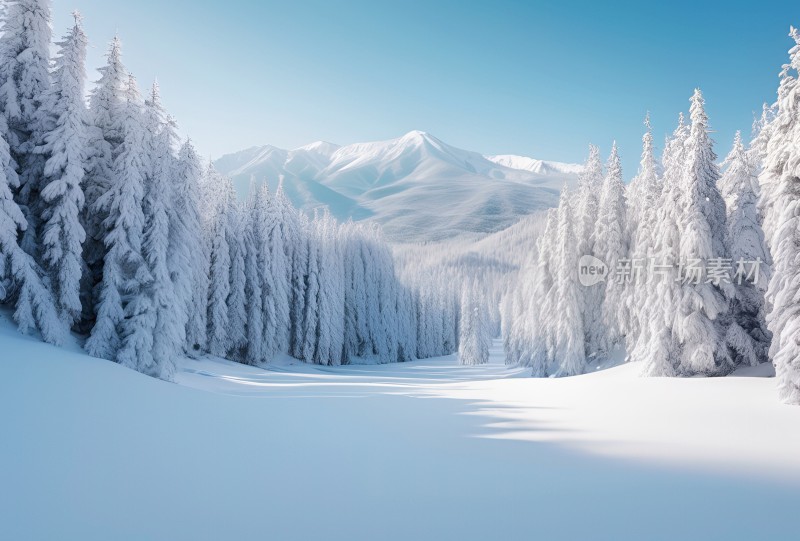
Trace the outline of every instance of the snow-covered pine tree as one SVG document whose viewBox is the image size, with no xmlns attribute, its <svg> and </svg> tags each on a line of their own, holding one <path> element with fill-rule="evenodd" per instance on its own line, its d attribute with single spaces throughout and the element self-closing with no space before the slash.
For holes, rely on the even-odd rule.
<svg viewBox="0 0 800 541">
<path fill-rule="evenodd" d="M 688 273 L 693 261 L 706 269 L 725 265 L 724 261 L 730 259 L 727 236 L 725 204 L 717 185 L 720 176 L 708 131 L 708 121 L 701 92 L 697 88 L 691 99 L 691 128 L 685 145 L 686 151 L 681 189 L 683 194 L 678 220 L 680 239 L 679 258 L 686 266 L 684 272 Z M 679 372 L 684 375 L 717 375 L 726 373 L 734 367 L 725 341 L 729 309 L 729 300 L 733 295 L 732 285 L 724 279 L 716 280 L 710 275 L 697 279 L 683 279 L 674 326 L 675 335 L 681 346 Z M 685 274 L 684 278 L 690 278 L 691 274 Z"/>
<path fill-rule="evenodd" d="M 145 103 L 144 116 L 146 173 L 143 202 L 144 220 L 142 252 L 151 280 L 134 293 L 129 307 L 133 312 L 123 324 L 126 334 L 119 356 L 121 362 L 143 373 L 171 381 L 175 372 L 175 361 L 185 342 L 185 320 L 178 302 L 169 266 L 170 241 L 172 234 L 170 216 L 174 198 L 173 183 L 175 172 L 175 159 L 173 153 L 176 137 L 173 122 L 166 114 L 160 101 L 158 85 L 154 84 L 149 98 Z M 140 351 L 151 344 L 151 352 Z"/>
<path fill-rule="evenodd" d="M 308 231 L 308 221 L 304 214 L 291 213 L 291 222 L 286 222 L 293 229 L 287 229 L 287 233 L 292 245 L 292 258 L 291 297 L 290 318 L 291 322 L 290 333 L 290 353 L 296 358 L 301 358 L 303 350 L 306 308 L 306 298 L 308 281 L 309 257 L 310 249 Z"/>
<path fill-rule="evenodd" d="M 416 327 L 416 323 L 412 289 L 403 284 L 400 287 L 397 310 L 399 321 L 398 336 L 398 358 L 400 362 L 406 362 L 414 360 L 417 346 Z"/>
<path fill-rule="evenodd" d="M 274 279 L 275 316 L 277 323 L 275 343 L 277 351 L 284 353 L 289 351 L 291 324 L 291 308 L 293 292 L 292 287 L 292 263 L 294 247 L 290 244 L 292 237 L 297 235 L 294 215 L 295 211 L 285 194 L 282 178 L 275 193 L 269 203 L 276 217 L 276 225 L 270 233 L 270 256 Z"/>
<path fill-rule="evenodd" d="M 580 174 L 578 191 L 574 196 L 574 213 L 577 219 L 574 229 L 579 257 L 584 255 L 601 256 L 595 253 L 595 226 L 599 205 L 599 200 L 604 178 L 603 167 L 598 147 L 590 144 L 589 155 L 585 165 Z M 597 284 L 590 287 L 585 287 L 580 291 L 581 311 L 583 319 L 583 328 L 586 335 L 587 356 L 605 357 L 608 349 L 602 307 L 603 285 Z"/>
<path fill-rule="evenodd" d="M 50 87 L 51 4 L 49 0 L 16 0 L 7 4 L 0 35 L 0 109 L 5 118 L 5 137 L 10 148 L 13 161 L 18 167 L 19 185 L 17 200 L 28 224 L 22 233 L 21 247 L 29 253 L 37 256 L 41 210 L 39 196 L 46 155 L 35 150 L 41 144 L 43 134 L 50 130 L 54 119 L 51 112 L 42 106 Z"/>
<path fill-rule="evenodd" d="M 126 87 L 126 102 L 120 123 L 123 138 L 114 161 L 113 175 L 115 182 L 95 203 L 97 210 L 104 213 L 105 243 L 107 250 L 104 261 L 103 274 L 95 324 L 85 345 L 87 352 L 96 357 L 113 359 L 133 369 L 152 365 L 152 328 L 146 318 L 142 317 L 145 312 L 147 296 L 137 295 L 152 279 L 142 256 L 142 240 L 145 219 L 143 209 L 144 186 L 150 166 L 140 97 L 134 77 L 130 75 Z M 124 356 L 117 356 L 124 340 L 128 340 L 128 350 Z M 126 302 L 131 295 L 136 302 Z"/>
<path fill-rule="evenodd" d="M 104 225 L 107 215 L 97 203 L 98 199 L 115 185 L 114 170 L 114 158 L 122 141 L 122 124 L 125 108 L 125 88 L 127 84 L 127 72 L 121 61 L 121 41 L 115 37 L 106 56 L 107 64 L 99 69 L 101 76 L 90 93 L 89 104 L 90 127 L 88 131 L 87 166 L 84 181 L 85 202 L 82 219 L 86 240 L 83 246 L 83 256 L 85 267 L 81 280 L 82 326 L 88 330 L 94 325 L 100 295 L 104 261 L 107 250 L 105 243 L 106 229 Z"/>
<path fill-rule="evenodd" d="M 245 219 L 242 207 L 238 201 L 232 183 L 229 183 L 226 201 L 228 208 L 228 222 L 226 232 L 227 239 L 230 250 L 230 293 L 228 297 L 228 350 L 233 358 L 241 361 L 245 355 L 247 336 L 246 332 L 247 320 L 245 263 L 246 251 L 244 232 Z"/>
<path fill-rule="evenodd" d="M 535 258 L 529 265 L 530 271 L 524 279 L 526 283 L 519 300 L 512 324 L 513 348 L 516 352 L 517 363 L 523 366 L 530 366 L 532 377 L 544 377 L 548 375 L 549 366 L 555 354 L 556 339 L 553 318 L 548 316 L 555 310 L 558 299 L 556 266 L 557 244 L 557 211 L 552 209 L 547 212 L 545 228 L 537 241 L 537 248 Z"/>
<path fill-rule="evenodd" d="M 779 87 L 776 117 L 769 125 L 770 131 L 762 173 L 759 178 L 762 189 L 762 207 L 764 211 L 764 228 L 773 260 L 772 277 L 769 284 L 767 300 L 773 307 L 766 321 L 773 336 L 769 352 L 776 369 L 780 399 L 787 403 L 800 405 L 800 305 L 797 301 L 800 296 L 800 269 L 797 264 L 800 253 L 800 151 L 798 145 L 800 138 L 800 87 L 797 82 L 800 69 L 800 32 L 791 27 L 789 36 L 796 42 L 789 52 L 790 60 L 783 68 Z"/>
<path fill-rule="evenodd" d="M 342 363 L 341 355 L 343 343 L 344 304 L 342 282 L 344 273 L 336 235 L 337 224 L 327 211 L 314 220 L 315 239 L 319 250 L 320 262 L 318 268 L 319 289 L 318 294 L 318 326 L 319 332 L 313 360 L 315 364 L 332 365 L 338 365 Z"/>
<path fill-rule="evenodd" d="M 678 213 L 680 209 L 682 193 L 682 181 L 686 152 L 686 141 L 690 133 L 681 112 L 678 126 L 666 143 L 662 159 L 664 174 L 663 183 L 656 210 L 650 242 L 652 246 L 645 283 L 644 310 L 640 319 L 642 323 L 635 343 L 630 353 L 631 360 L 643 362 L 643 374 L 650 376 L 673 376 L 677 374 L 679 346 L 673 335 L 673 324 L 680 291 L 676 270 L 679 259 L 680 237 L 678 226 Z"/>
<path fill-rule="evenodd" d="M 64 340 L 64 326 L 58 315 L 52 295 L 42 279 L 39 268 L 31 256 L 21 249 L 17 242 L 18 232 L 25 229 L 27 225 L 21 210 L 13 198 L 11 188 L 18 186 L 18 179 L 8 145 L 2 134 L 5 133 L 5 118 L 0 115 L 0 302 L 15 302 L 14 318 L 20 331 L 24 333 L 34 329 L 39 331 L 45 341 L 58 345 Z"/>
<path fill-rule="evenodd" d="M 378 355 L 381 362 L 386 363 L 397 362 L 398 358 L 397 315 L 395 308 L 396 283 L 394 263 L 391 252 L 381 236 L 379 229 L 375 228 L 372 230 L 374 250 L 372 264 L 377 272 L 379 308 L 381 316 L 378 332 L 379 336 L 378 343 Z M 457 309 L 456 302 L 454 296 L 447 296 L 445 302 L 443 327 L 445 331 L 444 340 L 451 351 L 457 349 L 457 329 L 454 315 Z"/>
<path fill-rule="evenodd" d="M 313 362 L 320 334 L 319 308 L 320 304 L 319 297 L 321 288 L 319 273 L 321 258 L 321 248 L 316 232 L 316 223 L 312 223 L 309 228 L 310 232 L 308 246 L 307 268 L 305 274 L 305 302 L 303 318 L 301 355 L 301 359 L 309 362 Z"/>
<path fill-rule="evenodd" d="M 265 182 L 258 190 L 257 205 L 257 251 L 262 272 L 262 281 L 261 285 L 262 297 L 264 349 L 267 361 L 271 360 L 279 351 L 277 340 L 279 324 L 276 308 L 276 298 L 275 275 L 271 253 L 271 232 L 278 226 L 278 217 L 274 203 L 274 196 L 270 194 L 268 186 Z M 310 357 L 298 356 L 303 360 L 310 360 Z M 313 327 L 316 331 L 316 320 Z M 313 355 L 314 347 L 310 350 Z"/>
<path fill-rule="evenodd" d="M 548 372 L 556 377 L 577 375 L 583 373 L 586 367 L 586 349 L 584 327 L 581 315 L 581 297 L 577 274 L 579 257 L 577 244 L 573 228 L 574 217 L 566 188 L 563 188 L 558 209 L 557 265 L 556 270 L 557 306 L 553 313 L 557 318 L 554 327 L 556 343 L 554 365 Z"/>
<path fill-rule="evenodd" d="M 477 284 L 474 283 L 465 287 L 461 300 L 459 335 L 459 362 L 463 365 L 480 365 L 488 363 L 491 340 L 487 311 L 482 294 L 477 289 Z"/>
<path fill-rule="evenodd" d="M 211 354 L 221 357 L 226 356 L 230 342 L 228 341 L 229 310 L 228 298 L 231 290 L 230 274 L 231 264 L 231 250 L 229 245 L 230 207 L 228 198 L 229 190 L 227 185 L 231 181 L 223 177 L 210 166 L 208 172 L 206 182 L 209 186 L 209 194 L 213 199 L 207 203 L 211 205 L 209 221 L 210 243 L 210 263 L 208 301 L 208 347 Z"/>
<path fill-rule="evenodd" d="M 85 172 L 87 149 L 88 117 L 84 99 L 85 63 L 87 40 L 81 26 L 80 15 L 75 12 L 75 26 L 60 42 L 53 75 L 53 84 L 43 103 L 44 107 L 55 116 L 55 124 L 42 135 L 43 143 L 36 151 L 47 157 L 41 194 L 42 219 L 44 223 L 41 248 L 43 264 L 48 273 L 59 313 L 67 328 L 76 323 L 81 314 L 80 284 L 82 271 L 82 244 L 86 237 L 80 218 L 84 203 L 82 184 Z"/>
<path fill-rule="evenodd" d="M 646 129 L 642 139 L 642 154 L 638 173 L 626 191 L 627 197 L 627 231 L 630 244 L 629 253 L 631 276 L 625 289 L 625 298 L 624 307 L 621 311 L 627 316 L 622 329 L 625 334 L 629 354 L 633 350 L 638 339 L 648 321 L 648 307 L 646 303 L 647 282 L 646 267 L 653 248 L 654 224 L 662 187 L 655 155 L 652 131 L 648 112 L 644 122 Z"/>
<path fill-rule="evenodd" d="M 771 106 L 765 103 L 763 103 L 761 116 L 754 120 L 752 130 L 752 138 L 748 152 L 748 156 L 752 166 L 756 168 L 756 173 L 760 175 L 762 168 L 763 162 L 766 156 L 771 131 L 771 123 L 775 118 L 777 111 L 777 103 Z"/>
<path fill-rule="evenodd" d="M 602 315 L 606 335 L 600 338 L 601 351 L 608 352 L 620 343 L 625 325 L 621 308 L 624 303 L 625 284 L 613 275 L 620 260 L 626 257 L 628 250 L 625 197 L 625 187 L 623 183 L 621 165 L 616 143 L 614 142 L 602 186 L 594 235 L 594 254 L 608 266 L 609 271 L 606 281 L 601 283 L 604 288 L 601 293 L 602 303 Z"/>
<path fill-rule="evenodd" d="M 737 270 L 741 262 L 742 270 L 749 273 L 755 264 L 759 264 L 759 276 L 734 278 L 735 295 L 731 308 L 732 320 L 728 328 L 726 340 L 731 348 L 736 363 L 754 366 L 766 361 L 771 336 L 766 326 L 764 297 L 770 274 L 769 266 L 770 257 L 759 221 L 757 205 L 759 189 L 755 167 L 751 163 L 751 154 L 746 151 L 741 139 L 741 134 L 737 131 L 732 149 L 724 163 L 726 168 L 719 182 L 721 193 L 726 202 L 728 235 L 731 242 L 730 253 L 733 269 Z"/>
<path fill-rule="evenodd" d="M 204 247 L 205 241 L 200 213 L 201 203 L 199 199 L 201 194 L 202 163 L 189 139 L 181 147 L 175 167 L 173 200 L 170 210 L 171 234 L 168 264 L 175 289 L 177 305 L 176 311 L 185 329 L 186 339 L 184 349 L 190 352 L 194 351 L 194 346 L 205 343 L 206 321 L 206 305 L 208 282 L 208 269 Z"/>
<path fill-rule="evenodd" d="M 344 272 L 345 288 L 344 311 L 344 361 L 348 362 L 353 356 L 358 356 L 364 334 L 362 317 L 363 318 L 366 295 L 364 290 L 363 271 L 363 263 L 361 259 L 361 246 L 357 226 L 350 222 L 344 225 L 343 236 L 343 255 L 345 263 Z"/>
<path fill-rule="evenodd" d="M 245 294 L 247 319 L 246 326 L 246 346 L 245 361 L 249 364 L 255 365 L 267 361 L 268 357 L 265 347 L 263 299 L 262 285 L 264 281 L 263 274 L 266 270 L 259 264 L 260 260 L 258 250 L 261 245 L 260 239 L 258 206 L 258 193 L 255 186 L 251 184 L 249 195 L 245 204 L 244 214 L 245 268 Z"/>
</svg>

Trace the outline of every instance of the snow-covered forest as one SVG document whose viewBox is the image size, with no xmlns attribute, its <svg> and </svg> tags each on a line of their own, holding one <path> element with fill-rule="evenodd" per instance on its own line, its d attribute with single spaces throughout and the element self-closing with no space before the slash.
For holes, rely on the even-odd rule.
<svg viewBox="0 0 800 541">
<path fill-rule="evenodd" d="M 60 0 L 0 0 L 0 541 L 371 540 L 599 539 L 629 540 L 797 540 L 795 515 L 800 484 L 800 30 L 784 35 L 790 3 L 743 7 L 632 3 L 621 12 L 596 3 L 510 3 L 252 2 L 211 3 L 76 1 L 86 18 Z"/>
<path fill-rule="evenodd" d="M 253 365 L 266 364 L 282 353 L 318 365 L 401 362 L 459 352 L 462 364 L 486 364 L 493 336 L 502 334 L 509 364 L 527 367 L 535 377 L 579 375 L 622 353 L 648 376 L 718 376 L 771 361 L 776 365 L 781 401 L 800 404 L 800 310 L 796 262 L 800 249 L 798 79 L 800 36 L 793 28 L 789 62 L 781 73 L 777 99 L 754 124 L 749 144 L 739 134 L 720 168 L 701 91 L 697 90 L 658 159 L 650 122 L 646 118 L 640 169 L 631 184 L 625 183 L 616 144 L 604 166 L 598 147 L 591 147 L 576 190 L 563 189 L 558 207 L 509 227 L 505 238 L 537 243 L 535 253 L 510 263 L 472 250 L 437 260 L 426 255 L 425 247 L 391 247 L 372 222 L 339 221 L 323 208 L 310 213 L 294 208 L 281 183 L 274 189 L 254 177 L 246 200 L 238 197 L 233 181 L 203 160 L 191 141 L 178 137 L 177 123 L 162 104 L 157 82 L 142 97 L 136 79 L 123 65 L 121 40 L 113 38 L 98 78 L 87 85 L 86 38 L 78 12 L 51 55 L 51 14 L 48 0 L 21 0 L 7 3 L 0 42 L 0 294 L 22 332 L 37 332 L 45 342 L 60 345 L 70 331 L 84 337 L 87 353 L 165 380 L 173 380 L 178 357 L 209 354 Z M 413 132 L 414 144 L 442 146 L 425 134 Z M 602 272 L 595 284 L 581 283 L 582 272 Z"/>
<path fill-rule="evenodd" d="M 763 107 L 762 116 L 755 120 L 747 147 L 738 133 L 720 169 L 700 89 L 691 96 L 688 119 L 682 114 L 658 161 L 650 121 L 646 117 L 640 167 L 632 183 L 625 185 L 615 144 L 604 167 L 598 148 L 592 146 L 576 191 L 564 189 L 557 209 L 548 211 L 545 228 L 537 243 L 537 255 L 524 269 L 503 300 L 503 332 L 509 363 L 529 366 L 534 376 L 568 376 L 586 373 L 592 365 L 621 350 L 649 376 L 721 376 L 741 367 L 774 362 L 781 401 L 800 405 L 800 313 L 798 309 L 800 238 L 800 119 L 798 77 L 800 66 L 800 34 L 792 27 L 790 34 L 795 43 L 781 72 L 777 102 Z M 588 284 L 580 280 L 593 271 L 603 271 L 602 279 Z"/>
<path fill-rule="evenodd" d="M 267 187 L 252 190 L 246 201 L 238 200 L 231 181 L 203 162 L 190 140 L 179 141 L 176 123 L 161 103 L 157 82 L 142 97 L 136 79 L 123 65 L 121 39 L 115 38 L 108 47 L 107 60 L 86 99 L 86 38 L 79 15 L 57 44 L 58 53 L 50 59 L 51 15 L 48 0 L 24 0 L 8 3 L 0 40 L 0 160 L 2 164 L 0 182 L 0 294 L 22 332 L 38 332 L 45 341 L 60 345 L 70 330 L 86 334 L 85 351 L 161 379 L 173 379 L 177 356 L 208 353 L 250 364 L 263 364 L 283 352 L 313 364 L 338 365 L 357 358 L 387 363 L 447 354 L 457 350 L 457 300 L 454 292 L 442 293 L 431 281 L 419 278 L 408 284 L 399 279 L 390 249 L 376 227 L 367 224 L 339 223 L 324 211 L 308 217 L 291 206 L 280 187 L 271 194 Z"/>
</svg>

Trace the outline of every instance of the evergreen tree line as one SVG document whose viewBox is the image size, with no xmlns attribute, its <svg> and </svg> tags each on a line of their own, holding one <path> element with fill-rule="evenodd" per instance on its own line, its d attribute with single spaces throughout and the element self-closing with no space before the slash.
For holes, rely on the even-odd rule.
<svg viewBox="0 0 800 541">
<path fill-rule="evenodd" d="M 0 45 L 0 302 L 12 306 L 20 331 L 38 331 L 46 342 L 62 344 L 71 328 L 86 334 L 86 352 L 156 377 L 172 380 L 177 356 L 207 352 L 252 364 L 267 362 L 282 352 L 317 364 L 342 364 L 359 357 L 387 363 L 452 353 L 457 347 L 455 305 L 425 287 L 404 285 L 397 276 L 391 251 L 373 226 L 340 223 L 321 211 L 311 220 L 292 207 L 282 191 L 253 190 L 246 202 L 237 200 L 230 180 L 204 164 L 190 141 L 180 142 L 175 121 L 162 105 L 157 84 L 142 98 L 136 80 L 123 66 L 120 40 L 114 38 L 87 105 L 85 62 L 87 42 L 78 13 L 74 25 L 58 43 L 56 58 L 50 59 L 51 17 L 49 0 L 17 0 L 6 4 Z"/>
<path fill-rule="evenodd" d="M 503 336 L 509 362 L 531 367 L 534 377 L 580 375 L 624 345 L 629 360 L 642 362 L 644 374 L 654 376 L 721 376 L 741 366 L 753 366 L 771 359 L 776 368 L 782 401 L 800 403 L 800 241 L 800 88 L 797 83 L 800 66 L 800 34 L 792 27 L 790 35 L 796 42 L 780 75 L 777 103 L 766 107 L 754 125 L 752 140 L 746 148 L 738 132 L 720 172 L 701 92 L 697 89 L 692 97 L 688 124 L 681 113 L 677 128 L 666 140 L 660 163 L 656 160 L 652 132 L 647 118 L 639 174 L 625 186 L 615 145 L 604 169 L 597 147 L 592 147 L 576 191 L 563 191 L 558 208 L 548 212 L 545 229 L 537 241 L 537 256 L 521 275 L 520 284 L 503 298 Z M 606 280 L 591 286 L 580 285 L 578 274 L 579 257 L 592 255 L 609 266 Z M 701 280 L 688 279 L 686 263 L 693 261 L 705 269 Z M 709 269 L 724 267 L 730 279 L 717 279 Z M 636 271 L 636 261 L 644 261 L 653 266 Z"/>
</svg>

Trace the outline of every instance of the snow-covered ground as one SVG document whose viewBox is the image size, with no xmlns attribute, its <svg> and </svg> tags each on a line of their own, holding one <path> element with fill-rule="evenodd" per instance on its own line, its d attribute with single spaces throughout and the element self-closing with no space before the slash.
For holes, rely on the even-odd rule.
<svg viewBox="0 0 800 541">
<path fill-rule="evenodd" d="M 636 366 L 626 365 L 584 376 L 559 380 L 533 380 L 517 369 L 506 369 L 496 345 L 488 367 L 460 367 L 452 356 L 400 365 L 313 367 L 284 358 L 266 371 L 214 359 L 184 360 L 177 385 L 159 381 L 82 354 L 77 344 L 62 350 L 19 335 L 3 314 L 0 331 L 0 540 L 58 540 L 439 539 L 797 539 L 796 509 L 800 486 L 800 409 L 778 404 L 772 379 L 747 375 L 717 379 L 639 379 Z"/>
</svg>

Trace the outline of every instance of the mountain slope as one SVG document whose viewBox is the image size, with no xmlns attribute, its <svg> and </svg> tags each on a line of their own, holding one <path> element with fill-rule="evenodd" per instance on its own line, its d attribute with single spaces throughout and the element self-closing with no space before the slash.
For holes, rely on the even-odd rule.
<svg viewBox="0 0 800 541">
<path fill-rule="evenodd" d="M 319 142 L 290 151 L 268 146 L 253 148 L 223 157 L 214 163 L 221 173 L 232 177 L 239 193 L 243 195 L 252 181 L 259 183 L 268 182 L 273 190 L 282 176 L 287 194 L 295 205 L 307 211 L 326 205 L 338 219 L 372 219 L 380 223 L 389 238 L 396 241 L 417 241 L 438 240 L 460 236 L 466 233 L 489 233 L 507 228 L 524 216 L 554 206 L 561 186 L 575 183 L 580 166 L 515 157 L 514 161 L 505 156 L 491 157 L 453 147 L 425 132 L 412 131 L 402 137 L 385 141 L 360 143 L 339 147 L 330 143 Z"/>
</svg>

